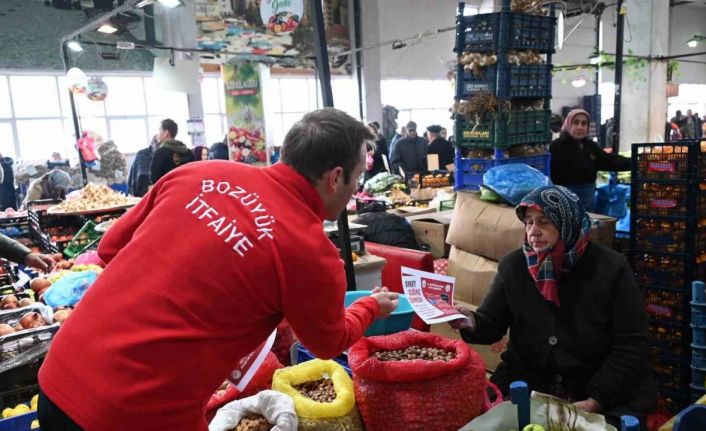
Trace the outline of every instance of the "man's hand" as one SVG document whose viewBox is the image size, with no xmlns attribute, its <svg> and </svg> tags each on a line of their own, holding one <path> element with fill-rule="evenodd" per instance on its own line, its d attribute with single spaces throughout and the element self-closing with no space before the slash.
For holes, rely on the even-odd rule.
<svg viewBox="0 0 706 431">
<path fill-rule="evenodd" d="M 46 273 L 50 272 L 53 268 L 55 263 L 51 257 L 47 255 L 35 253 L 29 253 L 25 259 L 25 265 L 42 271 Z"/>
<path fill-rule="evenodd" d="M 456 330 L 466 330 L 471 333 L 475 330 L 476 325 L 475 323 L 475 319 L 472 312 L 460 305 L 456 305 L 455 307 L 457 311 L 467 317 L 461 318 L 454 320 L 448 322 L 451 327 Z"/>
<path fill-rule="evenodd" d="M 602 409 L 601 404 L 592 398 L 588 398 L 588 399 L 580 401 L 574 403 L 575 407 L 576 407 L 586 412 L 591 413 L 599 413 Z"/>
<path fill-rule="evenodd" d="M 390 292 L 386 287 L 377 287 L 372 290 L 373 294 L 371 296 L 377 300 L 379 306 L 380 312 L 378 318 L 386 318 L 397 308 L 399 300 L 398 301 L 399 294 L 394 292 Z"/>
</svg>

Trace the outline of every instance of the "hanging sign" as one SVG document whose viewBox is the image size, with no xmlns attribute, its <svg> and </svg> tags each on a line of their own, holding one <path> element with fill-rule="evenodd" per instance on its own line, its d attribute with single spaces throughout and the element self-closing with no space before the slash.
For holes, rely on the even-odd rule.
<svg viewBox="0 0 706 431">
<path fill-rule="evenodd" d="M 261 66 L 250 63 L 235 65 L 228 64 L 220 66 L 225 89 L 226 112 L 228 128 L 228 143 L 230 160 L 251 164 L 258 163 L 266 163 L 267 156 L 266 151 L 265 129 L 261 72 Z"/>
<path fill-rule="evenodd" d="M 295 30 L 299 26 L 303 12 L 303 0 L 262 0 L 260 3 L 260 10 L 262 21 L 265 25 L 268 31 L 275 33 L 287 33 Z"/>
</svg>

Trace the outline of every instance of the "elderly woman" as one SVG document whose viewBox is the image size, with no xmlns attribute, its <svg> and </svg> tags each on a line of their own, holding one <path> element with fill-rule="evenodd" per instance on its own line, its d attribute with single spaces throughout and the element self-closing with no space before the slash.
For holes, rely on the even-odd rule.
<svg viewBox="0 0 706 431">
<path fill-rule="evenodd" d="M 28 191 L 22 206 L 26 208 L 27 202 L 45 199 L 63 199 L 71 182 L 70 176 L 65 172 L 58 169 L 54 169 L 46 173 L 29 184 Z"/>
<path fill-rule="evenodd" d="M 467 343 L 490 344 L 499 341 L 510 329 L 510 343 L 491 379 L 506 395 L 511 381 L 524 380 L 534 390 L 555 395 L 573 402 L 582 410 L 604 414 L 610 423 L 618 424 L 620 414 L 630 414 L 640 417 L 656 408 L 656 387 L 649 366 L 647 317 L 639 289 L 627 261 L 617 252 L 590 241 L 590 221 L 577 196 L 562 186 L 543 186 L 529 193 L 516 208 L 517 217 L 526 225 L 524 247 L 509 254 L 500 261 L 497 274 L 486 298 L 475 312 L 458 307 L 467 318 L 450 322 Z"/>
<path fill-rule="evenodd" d="M 597 143 L 588 138 L 590 119 L 589 113 L 581 109 L 575 109 L 568 114 L 562 127 L 560 137 L 552 142 L 550 147 L 551 157 L 551 180 L 555 184 L 564 186 L 576 194 L 580 199 L 587 211 L 593 211 L 595 207 L 595 186 L 597 171 L 627 171 L 631 169 L 631 159 L 614 154 L 609 154 L 599 147 Z"/>
</svg>

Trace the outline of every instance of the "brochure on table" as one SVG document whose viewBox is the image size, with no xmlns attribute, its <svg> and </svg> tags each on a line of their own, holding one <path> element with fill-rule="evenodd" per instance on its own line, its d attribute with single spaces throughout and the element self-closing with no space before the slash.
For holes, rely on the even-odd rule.
<svg viewBox="0 0 706 431">
<path fill-rule="evenodd" d="M 455 278 L 438 274 L 421 271 L 402 266 L 401 271 L 403 290 L 416 314 L 427 324 L 433 324 L 451 321 L 465 317 L 454 308 L 453 299 Z"/>
</svg>

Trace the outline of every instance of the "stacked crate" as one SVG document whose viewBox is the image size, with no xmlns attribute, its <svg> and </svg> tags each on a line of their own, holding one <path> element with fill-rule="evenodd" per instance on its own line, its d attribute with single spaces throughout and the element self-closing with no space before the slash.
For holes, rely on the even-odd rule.
<svg viewBox="0 0 706 431">
<path fill-rule="evenodd" d="M 652 353 L 653 369 L 661 396 L 675 412 L 683 408 L 689 403 L 691 373 L 689 367 L 691 360 L 691 282 L 703 279 L 706 259 L 706 182 L 706 156 L 698 141 L 683 141 L 676 144 L 634 144 L 632 150 L 633 163 L 631 193 L 631 263 L 644 298 L 649 319 L 649 340 Z"/>
<path fill-rule="evenodd" d="M 478 190 L 484 173 L 492 167 L 509 163 L 525 163 L 549 175 L 550 156 L 547 148 L 551 138 L 549 100 L 551 96 L 551 55 L 554 51 L 555 17 L 510 12 L 510 0 L 504 0 L 502 12 L 464 16 L 465 3 L 460 3 L 457 15 L 455 51 L 458 55 L 455 98 L 457 103 L 471 99 L 482 92 L 491 92 L 499 102 L 510 102 L 510 110 L 487 114 L 470 121 L 459 114 L 455 114 L 454 132 L 456 151 L 455 190 Z M 468 53 L 476 53 L 495 56 L 496 63 L 482 68 L 476 73 L 464 69 L 461 58 Z M 508 55 L 510 51 L 522 52 L 533 51 L 546 56 L 545 64 L 518 65 L 509 63 Z M 521 110 L 516 107 L 534 105 L 534 110 Z M 525 144 L 532 147 L 517 148 Z"/>
<path fill-rule="evenodd" d="M 691 402 L 695 401 L 702 397 L 706 392 L 706 286 L 703 281 L 694 281 L 692 284 L 692 296 L 691 307 L 692 315 L 691 319 L 692 335 L 691 386 Z"/>
</svg>

